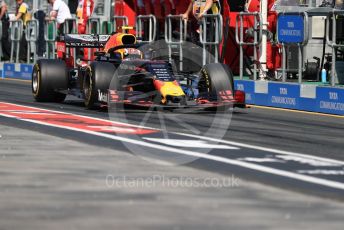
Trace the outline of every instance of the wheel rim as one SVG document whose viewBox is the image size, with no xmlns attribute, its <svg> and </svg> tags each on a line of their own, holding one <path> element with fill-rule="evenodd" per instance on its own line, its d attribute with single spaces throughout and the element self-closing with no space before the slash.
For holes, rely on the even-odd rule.
<svg viewBox="0 0 344 230">
<path fill-rule="evenodd" d="M 204 75 L 205 74 L 201 72 L 199 78 L 198 86 L 199 94 L 203 96 L 209 96 L 210 90 L 211 92 L 210 85 L 209 79 L 206 79 L 205 75 Z"/>
<path fill-rule="evenodd" d="M 91 95 L 91 90 L 90 88 L 92 84 L 91 80 L 92 81 L 91 77 L 88 73 L 84 79 L 84 87 L 83 85 L 84 89 L 83 87 L 84 95 L 86 100 L 89 100 Z"/>
<path fill-rule="evenodd" d="M 33 71 L 32 80 L 32 88 L 34 93 L 37 93 L 39 84 L 39 72 L 35 67 L 35 71 Z"/>
</svg>

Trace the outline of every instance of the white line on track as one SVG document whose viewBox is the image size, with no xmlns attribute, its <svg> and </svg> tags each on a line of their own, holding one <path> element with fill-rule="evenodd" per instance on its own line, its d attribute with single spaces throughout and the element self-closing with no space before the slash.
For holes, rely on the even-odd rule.
<svg viewBox="0 0 344 230">
<path fill-rule="evenodd" d="M 323 161 L 336 164 L 344 165 L 344 161 L 341 161 L 333 159 L 328 158 L 320 157 L 304 154 L 288 151 L 281 150 L 270 148 L 247 144 L 231 141 L 224 140 L 212 138 L 210 137 L 201 136 L 190 134 L 176 132 L 173 134 L 175 134 L 188 137 L 196 138 L 209 141 L 231 145 L 246 148 L 258 150 L 268 152 L 279 154 L 296 156 L 311 159 Z"/>
<path fill-rule="evenodd" d="M 47 126 L 54 127 L 76 131 L 98 136 L 107 138 L 115 140 L 161 150 L 189 156 L 201 158 L 214 161 L 242 167 L 266 173 L 277 175 L 284 177 L 290 178 L 306 182 L 320 185 L 332 188 L 344 190 L 344 183 L 309 176 L 287 171 L 264 166 L 223 157 L 206 154 L 194 151 L 185 150 L 151 143 L 146 142 L 118 136 L 75 128 L 62 126 L 28 119 L 21 119 L 21 120 L 29 122 L 43 125 Z M 219 142 L 238 146 L 246 148 L 254 149 L 281 154 L 294 155 L 317 159 L 325 160 L 330 162 L 343 164 L 344 162 L 339 161 L 326 158 L 315 157 L 313 156 L 285 151 L 269 148 L 262 147 L 229 141 L 220 140 L 211 138 L 181 133 L 174 133 L 184 136 L 188 136 L 190 137 Z M 9 115 L 0 113 L 1 117 L 2 116 L 13 118 L 15 117 Z M 48 111 L 56 112 L 57 111 L 42 109 Z M 93 117 L 82 116 L 87 118 L 91 118 Z M 97 119 L 99 120 L 108 121 L 104 119 Z M 33 108 L 38 109 L 40 108 L 30 107 L 28 108 Z M 27 107 L 29 106 L 22 106 Z"/>
<path fill-rule="evenodd" d="M 175 132 L 171 132 L 171 134 L 175 134 L 204 140 L 227 144 L 236 146 L 241 147 L 253 149 L 279 154 L 290 155 L 304 157 L 311 159 L 320 160 L 338 164 L 344 164 L 344 161 L 341 161 L 333 159 L 328 158 L 320 157 L 304 154 L 288 151 L 281 150 L 254 145 L 237 142 L 231 141 L 202 136 L 184 133 Z M 19 105 L 27 108 L 43 110 L 55 113 L 72 115 L 76 115 L 85 118 L 90 118 L 101 121 L 110 122 L 114 124 L 126 125 L 129 126 L 137 128 L 141 128 L 153 130 L 163 131 L 163 130 L 151 127 L 149 127 L 121 122 L 115 121 L 99 118 L 92 117 L 76 114 L 71 113 L 52 110 L 39 108 L 36 107 Z M 12 103 L 0 102 L 2 103 L 12 105 L 17 105 Z"/>
<path fill-rule="evenodd" d="M 238 166 L 259 171 L 272 174 L 290 178 L 310 183 L 318 184 L 324 186 L 344 190 L 344 183 L 337 182 L 328 180 L 295 173 L 268 167 L 246 162 L 240 161 L 212 155 L 191 151 L 174 148 L 140 141 L 118 136 L 115 136 L 108 134 L 68 127 L 57 125 L 53 125 L 48 123 L 27 119 L 21 119 L 21 120 L 42 125 L 54 127 L 76 131 L 107 138 L 119 141 L 138 145 L 142 146 L 176 153 L 189 156 L 215 161 Z"/>
</svg>

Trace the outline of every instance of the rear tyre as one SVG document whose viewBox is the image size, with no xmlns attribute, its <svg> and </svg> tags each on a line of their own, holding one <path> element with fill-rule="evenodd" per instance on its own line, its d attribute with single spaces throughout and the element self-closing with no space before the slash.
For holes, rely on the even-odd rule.
<svg viewBox="0 0 344 230">
<path fill-rule="evenodd" d="M 66 90 L 68 87 L 68 80 L 67 69 L 65 63 L 60 60 L 42 59 L 37 61 L 33 68 L 32 77 L 32 91 L 34 99 L 39 102 L 63 102 L 66 96 L 67 95 L 56 91 L 61 90 Z"/>
<path fill-rule="evenodd" d="M 111 81 L 115 74 L 116 69 L 113 64 L 105 62 L 92 62 L 86 71 L 83 81 L 83 85 L 84 103 L 87 108 L 91 109 L 95 107 L 96 103 L 98 103 L 98 90 L 105 92 L 109 89 Z"/>
<path fill-rule="evenodd" d="M 207 97 L 213 100 L 218 100 L 219 93 L 223 91 L 227 92 L 227 94 L 229 90 L 232 96 L 234 96 L 234 83 L 232 71 L 230 69 L 227 65 L 220 63 L 211 63 L 213 64 L 208 64 L 203 67 L 200 72 L 200 76 L 198 85 L 199 95 L 202 97 Z"/>
</svg>

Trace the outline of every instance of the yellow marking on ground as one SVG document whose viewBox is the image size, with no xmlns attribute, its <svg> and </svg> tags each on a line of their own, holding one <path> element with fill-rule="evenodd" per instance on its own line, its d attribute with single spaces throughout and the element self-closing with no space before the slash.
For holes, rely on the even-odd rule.
<svg viewBox="0 0 344 230">
<path fill-rule="evenodd" d="M 0 78 L 0 80 L 4 80 L 7 81 L 5 80 L 12 81 L 27 82 L 31 82 L 31 80 L 16 79 L 12 78 L 14 79 L 10 78 Z"/>
<path fill-rule="evenodd" d="M 290 112 L 306 114 L 313 115 L 322 116 L 331 117 L 340 118 L 344 118 L 344 116 L 342 115 L 327 114 L 315 112 L 303 111 L 299 110 L 295 110 L 283 108 L 269 107 L 265 106 L 251 105 L 250 103 L 249 107 L 256 108 L 267 109 L 271 110 L 284 111 L 290 111 Z"/>
</svg>

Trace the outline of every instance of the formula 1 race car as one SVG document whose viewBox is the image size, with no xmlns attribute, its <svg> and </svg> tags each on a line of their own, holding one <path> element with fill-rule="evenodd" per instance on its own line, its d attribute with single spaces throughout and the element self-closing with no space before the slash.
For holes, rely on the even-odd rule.
<svg viewBox="0 0 344 230">
<path fill-rule="evenodd" d="M 192 106 L 213 107 L 228 105 L 245 107 L 245 94 L 240 91 L 234 91 L 233 75 L 228 66 L 220 63 L 206 64 L 195 74 L 177 71 L 169 61 L 144 58 L 146 54 L 140 50 L 140 45 L 134 35 L 126 33 L 115 33 L 111 35 L 90 35 L 68 34 L 61 36 L 56 49 L 63 54 L 57 59 L 40 59 L 34 66 L 32 76 L 32 90 L 35 100 L 39 102 L 62 102 L 68 94 L 82 98 L 86 107 L 91 108 L 99 104 L 106 105 L 110 103 L 121 104 L 128 104 L 142 106 L 184 107 Z M 73 56 L 66 53 L 72 48 L 80 49 L 87 48 L 96 48 L 102 50 L 95 53 L 95 59 L 88 64 L 75 64 Z"/>
</svg>

